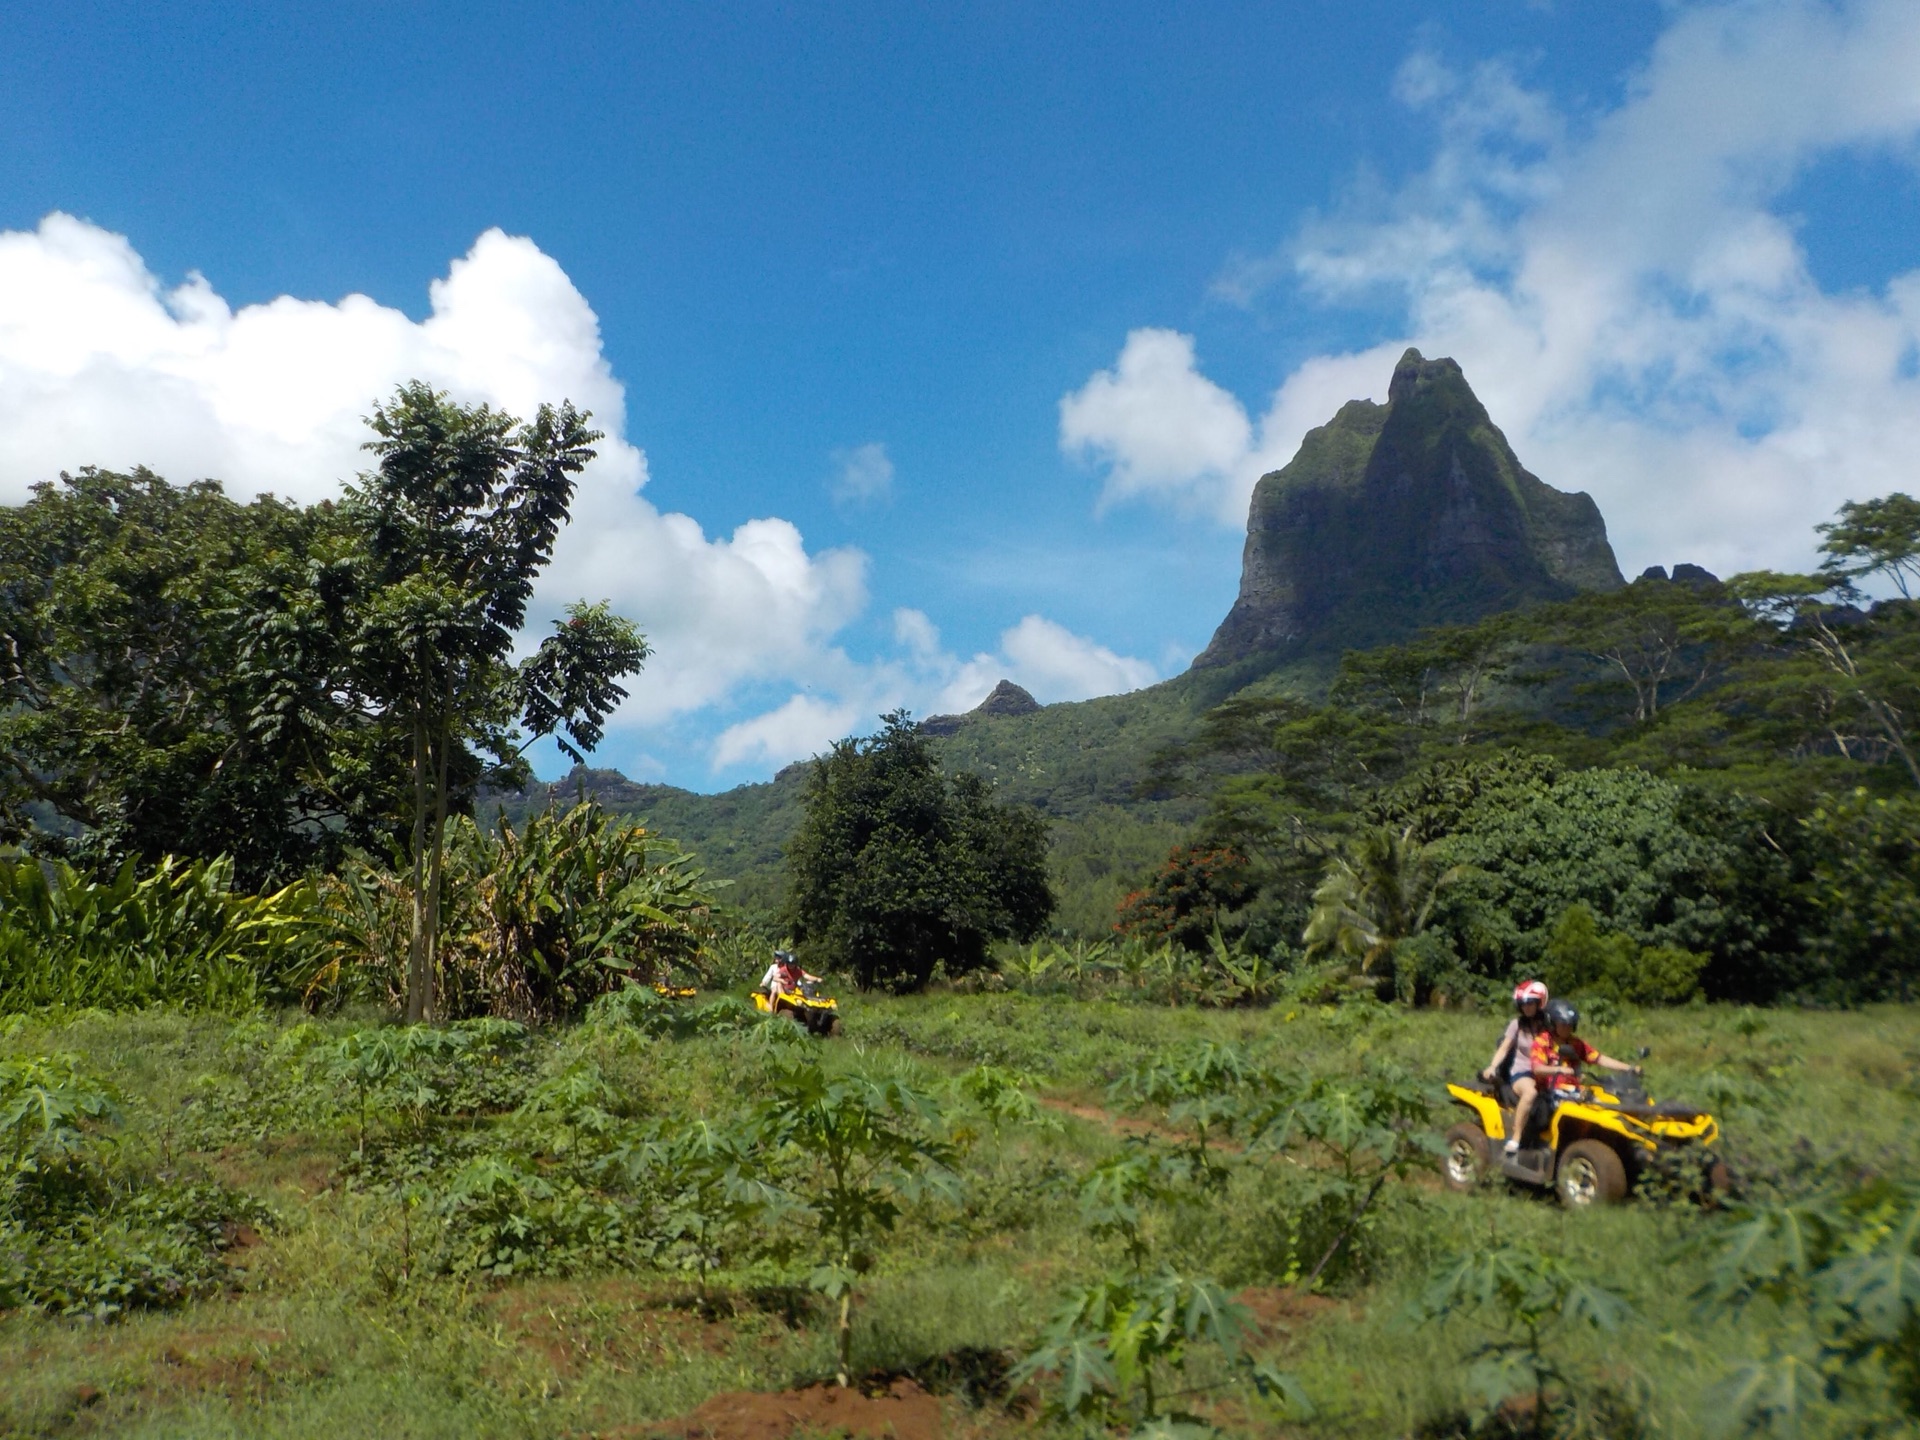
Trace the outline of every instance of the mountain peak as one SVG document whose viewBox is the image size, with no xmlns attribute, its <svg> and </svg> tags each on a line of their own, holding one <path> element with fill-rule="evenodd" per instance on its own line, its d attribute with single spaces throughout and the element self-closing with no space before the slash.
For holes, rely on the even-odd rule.
<svg viewBox="0 0 1920 1440">
<path fill-rule="evenodd" d="M 1266 653 L 1275 657 L 1394 643 L 1433 625 L 1465 623 L 1520 605 L 1623 584 L 1598 509 L 1589 496 L 1558 491 L 1525 470 L 1452 358 L 1429 359 L 1410 347 L 1395 366 L 1385 405 L 1360 399 L 1344 404 L 1329 423 L 1308 432 L 1292 462 L 1258 482 L 1252 499 L 1239 596 L 1195 668 L 1228 664 Z"/>
<path fill-rule="evenodd" d="M 936 715 L 928 717 L 918 726 L 922 733 L 935 736 L 943 736 L 955 733 L 973 717 L 998 717 L 1024 715 L 1043 708 L 1028 690 L 1004 677 L 985 698 L 971 710 L 962 715 Z"/>
</svg>

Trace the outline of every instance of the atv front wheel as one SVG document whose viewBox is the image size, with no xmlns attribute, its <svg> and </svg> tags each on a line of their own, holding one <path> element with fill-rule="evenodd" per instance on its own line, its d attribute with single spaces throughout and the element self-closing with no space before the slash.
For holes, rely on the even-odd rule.
<svg viewBox="0 0 1920 1440">
<path fill-rule="evenodd" d="M 1491 1146 L 1483 1130 L 1478 1124 L 1462 1123 L 1450 1128 L 1445 1137 L 1444 1181 L 1448 1188 L 1458 1191 L 1470 1191 L 1477 1187 L 1491 1168 Z"/>
<path fill-rule="evenodd" d="M 1617 1204 L 1627 1196 L 1628 1184 L 1625 1168 L 1617 1152 L 1609 1144 L 1594 1140 L 1580 1140 L 1569 1145 L 1561 1154 L 1556 1171 L 1556 1189 L 1563 1205 L 1575 1209 Z"/>
</svg>

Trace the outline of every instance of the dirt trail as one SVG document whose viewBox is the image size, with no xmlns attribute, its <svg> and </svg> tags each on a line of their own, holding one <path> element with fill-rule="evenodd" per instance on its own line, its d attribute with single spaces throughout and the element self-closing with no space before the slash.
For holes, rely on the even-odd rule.
<svg viewBox="0 0 1920 1440">
<path fill-rule="evenodd" d="M 715 1396 L 688 1414 L 643 1432 L 660 1440 L 785 1440 L 797 1436 L 849 1437 L 853 1440 L 943 1440 L 945 1433 L 939 1402 L 913 1381 L 899 1379 L 877 1396 L 826 1385 L 779 1393 L 735 1392 Z"/>
<path fill-rule="evenodd" d="M 1039 1095 L 1038 1103 L 1054 1112 L 1087 1121 L 1119 1134 L 1176 1141 L 1183 1138 L 1178 1132 L 1140 1117 L 1119 1114 L 1098 1105 Z"/>
</svg>

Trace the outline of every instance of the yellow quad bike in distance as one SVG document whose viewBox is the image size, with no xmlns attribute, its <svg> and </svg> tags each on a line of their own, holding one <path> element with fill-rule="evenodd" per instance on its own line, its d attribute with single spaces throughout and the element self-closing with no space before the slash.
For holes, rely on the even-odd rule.
<svg viewBox="0 0 1920 1440">
<path fill-rule="evenodd" d="M 804 981 L 797 994 L 789 993 L 782 996 L 777 1006 L 764 991 L 756 990 L 752 994 L 755 1008 L 762 1013 L 784 1013 L 812 1034 L 823 1038 L 833 1034 L 839 1019 L 836 999 L 819 993 L 818 985 L 812 981 Z"/>
<path fill-rule="evenodd" d="M 1520 1149 L 1512 1156 L 1501 1153 L 1512 1120 L 1514 1093 L 1506 1081 L 1447 1085 L 1450 1096 L 1475 1117 L 1450 1128 L 1445 1136 L 1444 1179 L 1449 1188 L 1466 1192 L 1495 1172 L 1518 1184 L 1555 1189 L 1562 1204 L 1573 1209 L 1615 1204 L 1657 1176 L 1702 1204 L 1732 1194 L 1732 1172 L 1711 1148 L 1720 1135 L 1717 1120 L 1697 1107 L 1677 1102 L 1650 1102 L 1637 1074 L 1614 1073 L 1607 1080 L 1552 1099 L 1544 1092 L 1535 1099 Z"/>
</svg>

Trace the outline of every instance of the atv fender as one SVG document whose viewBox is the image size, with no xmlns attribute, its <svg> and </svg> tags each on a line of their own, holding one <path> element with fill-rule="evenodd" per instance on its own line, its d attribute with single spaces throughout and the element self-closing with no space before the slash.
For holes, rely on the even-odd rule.
<svg viewBox="0 0 1920 1440">
<path fill-rule="evenodd" d="M 1449 1083 L 1447 1089 L 1452 1098 L 1475 1114 L 1488 1138 L 1495 1141 L 1503 1141 L 1506 1137 L 1503 1111 L 1496 1097 L 1490 1094 L 1457 1084 Z"/>
</svg>

